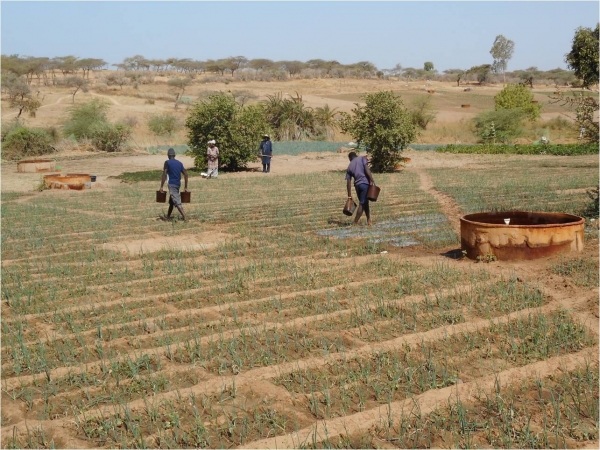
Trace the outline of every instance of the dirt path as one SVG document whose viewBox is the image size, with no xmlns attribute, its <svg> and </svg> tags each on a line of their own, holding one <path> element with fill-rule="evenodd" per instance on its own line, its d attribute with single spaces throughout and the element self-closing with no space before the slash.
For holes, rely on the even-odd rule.
<svg viewBox="0 0 600 450">
<path fill-rule="evenodd" d="M 442 212 L 448 219 L 457 236 L 460 236 L 460 218 L 463 214 L 457 202 L 451 197 L 435 189 L 433 181 L 427 172 L 422 169 L 416 169 L 415 172 L 420 176 L 420 189 L 430 194 L 435 197 L 440 205 Z"/>
<path fill-rule="evenodd" d="M 62 100 L 66 98 L 70 98 L 72 96 L 68 95 L 66 96 L 60 97 L 53 103 L 48 104 L 40 106 L 37 110 L 44 108 L 56 105 L 62 103 Z M 12 116 L 16 116 L 18 114 L 18 110 L 6 114 L 1 116 L 3 120 L 4 119 Z"/>
<path fill-rule="evenodd" d="M 90 90 L 90 94 L 93 96 L 107 99 L 112 103 L 115 105 L 121 106 L 121 103 L 120 103 L 114 98 L 113 97 L 95 93 L 91 91 Z"/>
</svg>

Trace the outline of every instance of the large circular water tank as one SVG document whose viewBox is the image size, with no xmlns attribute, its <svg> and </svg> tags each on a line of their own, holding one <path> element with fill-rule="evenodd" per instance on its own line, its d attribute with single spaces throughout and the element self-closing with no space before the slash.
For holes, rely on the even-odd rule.
<svg viewBox="0 0 600 450">
<path fill-rule="evenodd" d="M 471 259 L 493 255 L 499 260 L 527 260 L 550 256 L 555 254 L 582 251 L 584 246 L 584 232 L 585 220 L 581 217 L 574 215 L 561 213 L 539 212 L 512 211 L 508 212 L 480 213 L 465 215 L 460 219 L 461 229 L 461 247 Z"/>
</svg>

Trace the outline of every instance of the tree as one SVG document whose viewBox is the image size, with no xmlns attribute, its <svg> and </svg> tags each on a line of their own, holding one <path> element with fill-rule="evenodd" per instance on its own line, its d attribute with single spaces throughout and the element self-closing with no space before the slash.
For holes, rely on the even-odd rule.
<svg viewBox="0 0 600 450">
<path fill-rule="evenodd" d="M 384 72 L 392 76 L 396 76 L 399 79 L 403 69 L 401 63 L 397 63 L 393 68 L 389 69 L 385 69 Z"/>
<path fill-rule="evenodd" d="M 521 84 L 527 85 L 531 88 L 533 88 L 534 79 L 536 79 L 540 76 L 541 72 L 534 65 L 524 70 L 515 71 L 514 74 L 519 76 L 518 77 L 522 80 Z"/>
<path fill-rule="evenodd" d="M 69 56 L 59 57 L 54 58 L 55 66 L 61 71 L 65 77 L 70 74 L 75 74 L 78 69 L 77 64 L 77 57 L 70 55 Z"/>
<path fill-rule="evenodd" d="M 237 70 L 246 66 L 248 62 L 248 59 L 242 56 L 237 56 L 235 57 L 231 57 L 226 59 L 227 70 L 231 71 L 232 78 L 234 76 L 234 72 Z"/>
<path fill-rule="evenodd" d="M 294 77 L 292 76 L 299 73 L 307 66 L 304 62 L 299 61 L 281 61 L 277 63 L 282 69 L 289 73 L 290 77 Z"/>
<path fill-rule="evenodd" d="M 168 81 L 168 85 L 180 91 L 176 93 L 175 108 L 177 108 L 179 101 L 183 95 L 187 87 L 191 84 L 193 80 L 189 76 L 182 78 L 170 78 Z"/>
<path fill-rule="evenodd" d="M 266 59 L 252 59 L 247 64 L 249 68 L 253 69 L 258 71 L 267 69 L 273 67 L 274 64 L 272 60 Z"/>
<path fill-rule="evenodd" d="M 494 72 L 503 74 L 503 81 L 505 84 L 505 72 L 507 67 L 507 63 L 511 58 L 514 51 L 514 42 L 506 38 L 502 35 L 498 35 L 495 40 L 491 49 L 490 52 L 494 60 L 493 66 Z"/>
<path fill-rule="evenodd" d="M 117 72 L 118 73 L 110 74 L 108 75 L 105 80 L 107 85 L 119 85 L 122 91 L 123 85 L 127 84 L 128 81 L 127 77 Z"/>
<path fill-rule="evenodd" d="M 448 69 L 444 71 L 444 74 L 451 76 L 455 78 L 457 82 L 457 86 L 460 86 L 460 82 L 463 77 L 464 79 L 465 73 L 465 71 L 461 69 Z"/>
<path fill-rule="evenodd" d="M 221 60 L 208 60 L 205 65 L 206 70 L 210 72 L 214 72 L 218 73 L 222 76 L 223 76 L 225 71 L 228 70 L 227 61 L 223 59 L 219 59 Z"/>
<path fill-rule="evenodd" d="M 467 72 L 467 74 L 474 74 L 477 80 L 481 84 L 486 83 L 489 79 L 489 74 L 492 68 L 491 64 L 482 64 L 484 65 L 475 66 L 471 67 Z"/>
<path fill-rule="evenodd" d="M 151 64 L 144 56 L 140 55 L 133 55 L 135 56 L 125 58 L 121 66 L 126 70 L 131 70 L 135 71 L 144 69 L 149 70 Z"/>
<path fill-rule="evenodd" d="M 509 84 L 494 97 L 496 111 L 501 110 L 511 110 L 520 109 L 530 121 L 536 121 L 540 116 L 541 105 L 533 102 L 533 94 L 526 86 L 519 84 Z"/>
<path fill-rule="evenodd" d="M 83 77 L 89 79 L 89 74 L 91 70 L 97 70 L 108 64 L 102 59 L 90 58 L 86 58 L 81 60 L 77 61 L 77 66 L 82 69 L 83 73 Z"/>
<path fill-rule="evenodd" d="M 235 90 L 231 92 L 234 97 L 238 103 L 242 106 L 243 106 L 250 100 L 254 100 L 258 99 L 259 95 L 254 92 L 249 90 L 243 89 L 245 90 Z"/>
<path fill-rule="evenodd" d="M 35 117 L 36 111 L 42 105 L 40 101 L 29 96 L 25 97 L 12 100 L 10 106 L 18 108 L 18 113 L 16 118 L 19 118 L 24 111 L 29 113 L 31 117 Z"/>
<path fill-rule="evenodd" d="M 576 77 L 582 81 L 583 87 L 588 87 L 599 83 L 599 23 L 595 29 L 580 27 L 576 30 L 572 45 L 571 51 L 565 57 L 568 67 L 574 70 Z"/>
<path fill-rule="evenodd" d="M 64 79 L 63 84 L 71 89 L 72 93 L 72 103 L 74 103 L 74 98 L 77 92 L 80 90 L 83 92 L 87 92 L 88 90 L 89 81 L 88 80 L 78 76 L 71 76 Z"/>
<path fill-rule="evenodd" d="M 208 140 L 215 139 L 220 150 L 219 159 L 219 164 L 233 170 L 245 167 L 247 163 L 256 159 L 258 146 L 262 134 L 270 132 L 262 110 L 258 105 L 242 106 L 237 103 L 233 95 L 222 92 L 210 95 L 207 99 L 195 104 L 186 120 L 188 143 L 192 154 L 195 158 L 195 166 L 200 169 L 205 168 L 206 160 L 206 148 Z"/>
<path fill-rule="evenodd" d="M 428 61 L 424 63 L 424 70 L 428 72 L 430 72 L 434 70 L 434 65 L 433 63 Z"/>
<path fill-rule="evenodd" d="M 559 102 L 575 113 L 575 120 L 581 131 L 580 138 L 591 143 L 599 143 L 599 123 L 598 119 L 599 103 L 597 99 L 591 96 L 584 95 L 584 91 L 575 92 L 573 96 L 564 95 L 562 92 L 550 97 L 553 103 Z"/>
<path fill-rule="evenodd" d="M 365 106 L 356 103 L 356 108 L 352 109 L 353 116 L 342 111 L 340 126 L 342 131 L 351 135 L 360 146 L 364 145 L 371 156 L 371 164 L 374 172 L 391 172 L 401 156 L 402 150 L 412 142 L 417 135 L 417 130 L 412 121 L 412 115 L 404 105 L 400 97 L 389 91 L 381 91 L 364 96 Z"/>
</svg>

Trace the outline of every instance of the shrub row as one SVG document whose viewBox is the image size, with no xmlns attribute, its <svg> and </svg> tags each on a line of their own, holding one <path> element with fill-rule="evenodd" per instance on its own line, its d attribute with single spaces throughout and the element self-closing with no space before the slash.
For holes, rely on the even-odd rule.
<svg viewBox="0 0 600 450">
<path fill-rule="evenodd" d="M 538 144 L 517 144 L 513 145 L 501 144 L 491 144 L 461 145 L 451 144 L 437 148 L 436 151 L 441 153 L 484 154 L 509 154 L 532 155 L 546 155 L 569 156 L 593 154 L 599 154 L 599 148 L 597 143 L 587 143 L 585 144 L 548 144 L 544 145 Z"/>
</svg>

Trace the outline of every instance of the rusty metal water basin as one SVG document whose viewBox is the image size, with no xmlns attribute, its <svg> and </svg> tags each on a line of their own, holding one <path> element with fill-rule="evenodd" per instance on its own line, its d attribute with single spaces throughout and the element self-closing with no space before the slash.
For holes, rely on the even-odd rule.
<svg viewBox="0 0 600 450">
<path fill-rule="evenodd" d="M 51 172 L 55 170 L 55 160 L 49 159 L 28 159 L 26 160 L 22 160 L 17 163 L 17 171 L 20 173 L 28 173 L 47 172 Z"/>
<path fill-rule="evenodd" d="M 584 232 L 585 220 L 581 217 L 574 215 L 561 213 L 541 212 L 512 211 L 506 212 L 477 213 L 463 216 L 460 220 L 461 228 L 461 248 L 471 260 L 492 255 L 498 260 L 528 260 L 551 256 L 557 254 L 582 251 L 584 246 Z"/>
<path fill-rule="evenodd" d="M 91 188 L 91 184 L 92 176 L 89 174 L 53 174 L 44 176 L 44 182 L 49 189 L 61 189 L 82 190 Z"/>
</svg>

